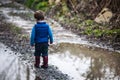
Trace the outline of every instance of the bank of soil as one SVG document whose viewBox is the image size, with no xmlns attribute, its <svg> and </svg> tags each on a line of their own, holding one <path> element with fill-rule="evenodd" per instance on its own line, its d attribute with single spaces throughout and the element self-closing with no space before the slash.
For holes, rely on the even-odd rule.
<svg viewBox="0 0 120 80">
<path fill-rule="evenodd" d="M 82 8 L 87 12 L 82 13 L 82 11 L 81 11 L 77 14 L 73 11 L 72 13 L 72 10 L 68 10 L 67 12 L 66 7 L 67 3 L 66 5 L 60 3 L 60 4 L 55 5 L 46 12 L 48 13 L 46 13 L 48 17 L 50 17 L 54 19 L 62 25 L 62 27 L 63 27 L 79 35 L 80 36 L 85 36 L 88 41 L 93 43 L 102 44 L 102 46 L 108 46 L 108 48 L 113 48 L 115 50 L 120 50 L 120 30 L 118 22 L 114 24 L 110 24 L 112 23 L 112 21 L 108 23 L 99 24 L 97 23 L 89 17 L 88 16 L 90 10 L 87 10 L 90 8 Z M 96 15 L 94 12 L 93 15 Z M 89 5 L 85 5 L 89 7 Z M 65 7 L 65 12 L 64 10 Z"/>
<path fill-rule="evenodd" d="M 99 45 L 101 45 L 101 47 L 104 46 L 105 48 L 105 46 L 109 49 L 110 48 L 114 50 L 115 51 L 120 51 L 120 35 L 119 34 L 115 32 L 115 34 L 112 33 L 115 31 L 109 30 L 110 31 L 107 30 L 105 34 L 101 34 L 103 33 L 98 31 L 104 31 L 101 29 L 99 29 L 100 26 L 101 28 L 101 25 L 97 24 L 98 27 L 99 25 L 98 29 L 96 27 L 96 30 L 93 26 L 93 28 L 87 27 L 89 28 L 85 27 L 88 25 L 81 26 L 81 28 L 78 26 L 80 25 L 72 22 L 67 22 L 69 23 L 64 22 L 64 18 L 62 23 L 61 20 L 54 18 L 57 22 L 59 22 L 62 26 L 63 27 L 68 30 L 71 31 L 81 37 L 85 37 L 86 39 L 87 40 L 91 43 L 95 43 Z M 118 31 L 117 28 L 116 30 Z M 51 18 L 53 18 L 52 16 Z M 84 21 L 83 22 L 84 24 Z M 107 33 L 109 34 L 106 34 Z"/>
</svg>

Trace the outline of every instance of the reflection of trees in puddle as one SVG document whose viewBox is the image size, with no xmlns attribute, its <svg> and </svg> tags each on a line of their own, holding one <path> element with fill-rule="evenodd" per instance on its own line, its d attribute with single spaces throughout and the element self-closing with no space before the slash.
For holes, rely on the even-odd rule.
<svg viewBox="0 0 120 80">
<path fill-rule="evenodd" d="M 111 80 L 109 79 L 115 80 L 119 80 L 120 76 L 120 61 L 119 63 L 120 59 L 120 54 L 114 53 L 110 54 L 103 52 L 105 53 L 94 53 L 93 52 L 94 56 L 90 56 L 91 58 L 91 64 L 89 68 L 89 69 L 86 74 L 86 78 L 92 80 L 98 80 L 96 79 L 102 80 L 100 79 L 105 80 Z"/>
<path fill-rule="evenodd" d="M 27 64 L 26 73 L 26 80 L 30 80 L 30 70 L 28 65 Z"/>
<path fill-rule="evenodd" d="M 29 65 L 32 65 L 28 63 L 28 61 L 20 59 L 23 57 L 19 57 L 21 58 L 18 58 L 18 62 L 17 65 L 18 63 L 17 67 L 18 67 L 16 71 L 16 75 L 17 73 L 16 78 L 18 78 L 13 80 L 34 80 L 35 76 L 35 74 L 34 74 L 32 66 Z"/>
<path fill-rule="evenodd" d="M 84 46 L 78 44 L 63 43 L 56 45 L 56 46 L 54 50 L 56 50 L 52 52 L 55 53 L 57 53 L 58 52 L 62 54 L 63 52 L 63 54 L 67 51 L 71 52 L 69 53 L 76 56 L 78 56 L 82 61 L 85 57 L 87 61 L 87 58 L 91 58 L 90 65 L 89 70 L 88 68 L 87 72 L 86 72 L 82 75 L 85 76 L 87 80 L 99 80 L 97 79 L 102 80 L 100 79 L 105 80 L 111 80 L 109 79 L 115 80 L 119 80 L 120 78 L 120 54 L 118 53 L 108 51 L 103 49 L 97 48 L 88 48 Z"/>
<path fill-rule="evenodd" d="M 91 64 L 89 70 L 90 71 L 87 71 L 86 75 L 86 79 L 94 80 L 94 79 L 98 80 L 96 79 L 102 79 L 100 78 L 104 75 L 102 71 L 102 67 L 103 63 L 102 64 L 101 59 L 96 58 L 92 59 L 91 57 Z"/>
<path fill-rule="evenodd" d="M 8 62 L 9 66 L 8 64 L 6 67 L 6 64 L 7 62 L 5 62 L 4 66 L 1 66 L 6 68 L 0 73 L 0 80 L 7 80 L 8 78 L 9 77 L 13 75 L 17 72 L 13 69 L 14 64 L 15 64 L 16 58 L 12 59 L 14 60 Z M 12 68 L 13 70 L 13 72 L 11 72 L 11 70 Z M 7 61 L 7 60 L 6 59 L 6 61 Z M 11 77 L 11 78 L 12 78 L 13 77 Z"/>
</svg>

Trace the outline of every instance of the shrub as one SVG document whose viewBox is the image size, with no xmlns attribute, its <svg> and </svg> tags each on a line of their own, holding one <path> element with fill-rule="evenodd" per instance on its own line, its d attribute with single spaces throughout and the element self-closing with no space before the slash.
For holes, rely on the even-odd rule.
<svg viewBox="0 0 120 80">
<path fill-rule="evenodd" d="M 46 11 L 48 6 L 48 2 L 44 2 L 46 1 L 42 2 L 39 2 L 36 6 L 37 11 L 39 9 L 40 9 L 44 11 Z"/>
</svg>

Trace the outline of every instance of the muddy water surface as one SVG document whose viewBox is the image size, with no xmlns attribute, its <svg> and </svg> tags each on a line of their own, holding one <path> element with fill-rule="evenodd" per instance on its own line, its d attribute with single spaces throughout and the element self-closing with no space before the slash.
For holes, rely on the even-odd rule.
<svg viewBox="0 0 120 80">
<path fill-rule="evenodd" d="M 57 48 L 54 52 L 53 50 L 53 54 L 50 55 L 50 61 L 51 59 L 50 63 L 55 65 L 59 67 L 59 69 L 65 73 L 66 73 L 73 77 L 74 79 L 72 80 L 87 80 L 85 79 L 90 80 L 120 80 L 120 62 L 119 64 L 120 58 L 120 54 L 118 53 L 111 52 L 103 49 L 98 48 L 92 49 L 94 48 L 88 48 L 82 45 L 77 44 L 65 43 L 60 43 L 57 47 Z"/>
<path fill-rule="evenodd" d="M 0 80 L 34 80 L 35 76 L 36 75 L 32 72 L 34 71 L 29 69 L 29 65 L 26 65 L 26 61 L 25 63 L 20 57 L 20 55 L 16 55 L 16 52 L 11 51 L 11 49 L 10 49 L 6 46 L 4 44 L 0 43 Z"/>
<path fill-rule="evenodd" d="M 50 24 L 53 31 L 55 43 L 50 47 L 49 52 L 49 64 L 52 65 L 57 66 L 59 70 L 71 77 L 72 80 L 120 80 L 120 53 L 118 53 L 110 51 L 103 49 L 100 48 L 100 45 L 90 43 L 86 40 L 83 38 L 82 38 L 67 30 L 66 30 L 53 20 L 48 18 L 47 21 Z M 20 61 L 18 57 L 14 54 L 9 54 L 9 52 L 5 50 L 7 48 L 1 44 L 0 51 L 0 60 L 0 77 L 2 76 L 1 80 L 34 80 L 35 76 L 34 78 L 35 74 L 32 71 L 32 69 L 28 69 L 27 64 L 23 65 L 21 64 L 25 62 Z M 31 29 L 32 27 L 35 23 L 35 21 L 32 16 L 33 16 L 33 11 L 32 11 L 28 9 L 23 6 L 17 4 L 13 4 L 18 7 L 13 7 L 15 6 L 4 7 L 4 6 L 0 8 L 0 13 L 4 15 L 6 17 L 6 21 L 7 21 L 16 25 L 19 27 L 21 27 L 26 30 L 27 34 L 30 35 Z M 3 63 L 5 66 L 6 67 L 2 67 Z M 12 75 L 14 76 L 12 77 L 8 77 Z M 8 61 L 6 65 L 5 62 L 7 61 Z M 18 63 L 23 62 L 20 64 Z M 8 73 L 8 74 L 5 73 L 9 72 Z M 97 47 L 99 48 L 94 48 Z M 13 53 L 15 52 L 10 52 Z M 28 76 L 26 75 L 29 74 Z M 12 74 L 11 72 L 12 70 Z"/>
</svg>

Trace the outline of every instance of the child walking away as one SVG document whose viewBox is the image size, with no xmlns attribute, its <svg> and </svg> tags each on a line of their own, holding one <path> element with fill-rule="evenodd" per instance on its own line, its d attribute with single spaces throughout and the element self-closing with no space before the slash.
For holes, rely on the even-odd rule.
<svg viewBox="0 0 120 80">
<path fill-rule="evenodd" d="M 34 54 L 35 58 L 35 62 L 34 66 L 37 68 L 39 68 L 40 63 L 40 59 L 41 55 L 43 59 L 43 64 L 42 64 L 41 68 L 48 68 L 48 49 L 49 43 L 52 44 L 53 42 L 53 35 L 50 27 L 44 20 L 44 15 L 42 11 L 36 11 L 34 14 L 34 18 L 35 18 L 37 23 L 33 26 L 31 34 L 30 42 L 31 46 L 35 46 L 35 53 Z"/>
</svg>

